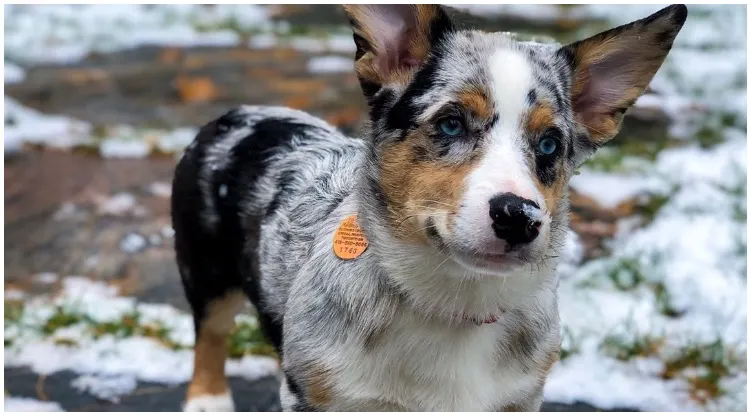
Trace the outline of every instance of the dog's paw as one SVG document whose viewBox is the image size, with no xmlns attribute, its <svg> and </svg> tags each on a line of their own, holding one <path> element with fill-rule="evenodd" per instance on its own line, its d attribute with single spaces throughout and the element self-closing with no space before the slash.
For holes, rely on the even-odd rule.
<svg viewBox="0 0 751 415">
<path fill-rule="evenodd" d="M 183 408 L 183 412 L 234 412 L 234 403 L 231 394 L 229 392 L 219 395 L 206 395 L 198 396 L 188 399 Z"/>
</svg>

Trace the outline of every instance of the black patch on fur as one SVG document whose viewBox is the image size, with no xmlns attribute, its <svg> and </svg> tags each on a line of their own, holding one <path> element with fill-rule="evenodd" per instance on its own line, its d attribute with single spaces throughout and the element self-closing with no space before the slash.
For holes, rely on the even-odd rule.
<svg viewBox="0 0 751 415">
<path fill-rule="evenodd" d="M 494 113 L 492 118 L 491 119 L 488 123 L 486 127 L 485 131 L 489 131 L 491 129 L 497 124 L 499 120 L 499 116 L 498 113 Z"/>
<path fill-rule="evenodd" d="M 555 139 L 557 146 L 556 151 L 549 155 L 545 155 L 538 152 L 536 143 L 534 147 L 536 156 L 536 160 L 535 164 L 536 168 L 536 173 L 542 184 L 546 186 L 552 185 L 556 179 L 556 167 L 561 154 L 565 150 L 564 147 L 563 137 L 560 131 L 556 128 L 551 128 L 542 135 L 540 136 L 540 140 L 545 137 L 550 137 Z M 534 142 L 538 143 L 539 141 Z"/>
<path fill-rule="evenodd" d="M 255 124 L 251 134 L 241 139 L 231 151 L 229 163 L 224 170 L 213 172 L 210 185 L 212 194 L 217 196 L 221 186 L 226 186 L 226 197 L 215 197 L 214 202 L 218 219 L 214 228 L 208 228 L 203 215 L 206 208 L 198 183 L 204 179 L 201 175 L 206 145 L 219 141 L 229 133 L 246 125 L 248 116 L 246 110 L 234 109 L 203 127 L 196 138 L 197 145 L 191 151 L 191 157 L 184 157 L 178 164 L 173 182 L 172 219 L 175 232 L 175 248 L 186 295 L 194 313 L 195 328 L 198 334 L 208 304 L 233 289 L 243 289 L 257 309 L 260 327 L 281 356 L 282 352 L 282 323 L 270 314 L 261 297 L 258 284 L 260 269 L 257 250 L 262 216 L 243 217 L 239 209 L 247 192 L 266 171 L 269 155 L 286 150 L 293 137 L 304 137 L 317 127 L 285 119 L 264 119 Z M 293 175 L 281 173 L 278 190 L 265 214 L 273 213 L 285 198 Z"/>
<path fill-rule="evenodd" d="M 434 240 L 438 242 L 441 242 L 442 240 L 435 226 L 435 222 L 433 218 L 429 217 L 426 222 L 426 233 L 429 238 Z"/>
<path fill-rule="evenodd" d="M 376 122 L 381 119 L 384 115 L 387 109 L 387 105 L 394 101 L 395 93 L 389 89 L 385 89 L 372 98 L 369 104 L 370 106 L 370 117 L 371 121 Z"/>
<path fill-rule="evenodd" d="M 564 100 L 563 95 L 556 84 L 552 81 L 548 79 L 538 79 L 539 83 L 548 91 L 552 94 L 555 100 L 556 108 L 560 109 L 564 108 L 565 104 Z"/>
<path fill-rule="evenodd" d="M 222 258 L 222 249 L 229 245 L 220 246 L 214 242 L 217 237 L 206 229 L 205 220 L 201 214 L 206 207 L 203 200 L 203 194 L 198 184 L 202 163 L 205 153 L 206 145 L 215 142 L 220 133 L 220 124 L 230 125 L 230 119 L 226 116 L 202 126 L 194 141 L 195 146 L 191 151 L 191 157 L 183 157 L 177 165 L 173 181 L 171 204 L 171 213 L 173 228 L 175 232 L 175 248 L 181 276 L 187 299 L 193 311 L 195 332 L 200 333 L 201 324 L 210 302 L 223 296 L 234 288 L 240 288 L 240 275 L 235 272 L 223 273 L 222 264 L 215 263 L 215 257 Z"/>
<path fill-rule="evenodd" d="M 527 103 L 530 107 L 531 106 L 537 101 L 537 95 L 534 89 L 532 89 L 528 92 L 527 97 Z"/>
<path fill-rule="evenodd" d="M 362 89 L 365 97 L 367 98 L 372 96 L 376 93 L 381 89 L 381 85 L 377 83 L 366 80 L 358 76 L 358 79 Z"/>
<path fill-rule="evenodd" d="M 287 383 L 288 389 L 295 398 L 296 402 L 291 409 L 295 412 L 317 412 L 320 411 L 310 405 L 296 380 L 285 370 L 285 376 Z"/>
<path fill-rule="evenodd" d="M 288 196 L 291 190 L 293 184 L 297 176 L 296 172 L 287 170 L 281 173 L 276 185 L 277 190 L 267 208 L 265 217 L 269 217 L 281 207 L 282 201 L 289 200 Z"/>
<path fill-rule="evenodd" d="M 414 99 L 424 94 L 436 85 L 436 78 L 439 60 L 442 54 L 437 51 L 437 53 L 432 54 L 426 63 L 416 74 L 404 93 L 388 113 L 386 120 L 386 127 L 390 130 L 403 130 L 401 139 L 404 139 L 408 130 L 416 125 L 416 118 L 423 109 L 420 105 L 414 103 Z"/>
</svg>

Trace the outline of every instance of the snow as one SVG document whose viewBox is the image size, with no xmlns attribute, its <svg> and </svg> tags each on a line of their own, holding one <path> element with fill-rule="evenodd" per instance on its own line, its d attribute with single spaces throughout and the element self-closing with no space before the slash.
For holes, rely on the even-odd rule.
<svg viewBox="0 0 751 415">
<path fill-rule="evenodd" d="M 263 33 L 254 35 L 249 39 L 249 46 L 253 48 L 264 49 L 275 47 L 277 44 L 277 37 L 273 34 Z"/>
<path fill-rule="evenodd" d="M 110 138 L 101 142 L 99 149 L 101 156 L 105 158 L 143 158 L 150 154 L 151 150 L 147 142 L 141 141 L 136 141 L 117 138 Z"/>
<path fill-rule="evenodd" d="M 82 59 L 92 52 L 110 52 L 147 45 L 192 46 L 234 46 L 240 43 L 240 35 L 227 27 L 235 27 L 241 30 L 269 29 L 273 26 L 265 9 L 257 5 L 120 5 L 49 5 L 39 6 L 17 5 L 5 7 L 5 55 L 20 63 L 68 63 Z"/>
<path fill-rule="evenodd" d="M 663 193 L 667 190 L 664 182 L 653 177 L 621 175 L 609 173 L 602 173 L 585 169 L 581 169 L 581 174 L 573 176 L 570 182 L 570 186 L 579 192 L 595 200 L 604 208 L 615 208 L 621 203 L 640 195 L 655 193 Z"/>
<path fill-rule="evenodd" d="M 45 115 L 37 111 L 23 106 L 13 99 L 5 95 L 5 121 L 4 140 L 6 153 L 18 151 L 22 143 L 41 144 L 55 148 L 68 148 L 90 142 L 89 137 L 91 126 L 87 123 L 62 116 Z"/>
<path fill-rule="evenodd" d="M 160 151 L 168 153 L 177 153 L 181 151 L 191 143 L 198 133 L 198 129 L 194 128 L 184 127 L 182 128 L 178 128 L 160 136 L 156 142 L 156 146 Z"/>
<path fill-rule="evenodd" d="M 575 273 L 583 258 L 584 250 L 579 237 L 575 232 L 569 230 L 566 235 L 566 239 L 561 253 L 559 263 L 556 272 L 558 276 L 561 280 L 565 280 Z"/>
<path fill-rule="evenodd" d="M 125 375 L 103 376 L 93 375 L 82 375 L 72 381 L 71 384 L 79 393 L 87 393 L 99 399 L 105 400 L 117 403 L 120 399 L 120 396 L 126 395 L 134 391 L 137 386 L 137 382 L 134 377 Z"/>
<path fill-rule="evenodd" d="M 4 296 L 5 300 L 23 300 L 25 297 L 25 293 L 22 291 L 14 289 L 5 289 L 4 292 Z"/>
<path fill-rule="evenodd" d="M 347 58 L 339 56 L 320 56 L 309 59 L 307 69 L 312 73 L 327 73 L 350 72 L 354 70 L 354 62 L 353 58 Z"/>
<path fill-rule="evenodd" d="M 564 16 L 564 9 L 557 5 L 544 5 L 540 4 L 536 5 L 514 4 L 449 4 L 448 6 L 476 15 L 485 17 L 502 15 L 508 17 L 516 17 L 525 18 L 537 21 L 546 21 L 551 22 Z"/>
<path fill-rule="evenodd" d="M 293 48 L 300 51 L 311 53 L 321 53 L 325 51 L 327 47 L 325 39 L 321 38 L 312 37 L 304 36 L 296 36 L 288 40 L 288 44 Z"/>
<path fill-rule="evenodd" d="M 64 411 L 58 403 L 46 401 L 40 401 L 36 399 L 23 397 L 12 397 L 6 396 L 4 399 L 4 408 L 5 412 L 62 412 Z"/>
<path fill-rule="evenodd" d="M 34 276 L 34 280 L 42 284 L 52 284 L 58 281 L 58 275 L 55 273 L 48 272 L 44 272 L 38 274 Z"/>
<path fill-rule="evenodd" d="M 746 215 L 747 138 L 744 125 L 746 114 L 746 84 L 734 85 L 740 74 L 745 80 L 745 10 L 734 6 L 704 7 L 704 16 L 691 4 L 689 18 L 671 53 L 651 86 L 658 93 L 643 96 L 636 105 L 664 110 L 672 119 L 671 134 L 687 141 L 687 145 L 661 151 L 654 161 L 630 173 L 606 173 L 583 168 L 570 185 L 609 209 L 638 195 L 653 194 L 666 195 L 670 198 L 645 227 L 624 222 L 615 238 L 607 244 L 612 254 L 577 266 L 568 265 L 573 254 L 564 248 L 559 301 L 562 326 L 573 340 L 564 340 L 564 346 L 576 345 L 576 351 L 563 361 L 555 365 L 545 389 L 546 399 L 563 402 L 583 401 L 602 408 L 636 408 L 649 411 L 746 410 L 746 367 L 736 367 L 720 381 L 728 393 L 703 405 L 690 398 L 687 380 L 691 370 L 667 382 L 659 377 L 663 364 L 658 356 L 619 361 L 606 354 L 601 347 L 605 338 L 619 333 L 635 340 L 646 336 L 666 339 L 659 356 L 675 354 L 685 345 L 708 345 L 720 338 L 727 349 L 745 357 L 747 340 Z M 648 15 L 661 7 L 656 5 L 620 7 L 588 4 L 587 8 L 620 24 Z M 716 128 L 724 142 L 706 150 L 693 143 L 698 126 Z M 649 284 L 663 284 L 671 308 L 680 311 L 679 317 L 663 315 Z M 618 290 L 608 275 L 633 278 L 625 262 L 638 269 L 640 279 L 632 290 Z M 712 121 L 722 113 L 735 115 L 739 121 L 734 125 L 721 125 Z"/>
<path fill-rule="evenodd" d="M 161 229 L 161 234 L 163 237 L 168 239 L 174 237 L 175 232 L 174 231 L 171 226 L 166 226 Z"/>
<path fill-rule="evenodd" d="M 171 183 L 163 182 L 154 182 L 149 185 L 149 192 L 154 195 L 159 197 L 166 198 L 171 197 L 172 187 Z"/>
<path fill-rule="evenodd" d="M 747 339 L 746 224 L 746 185 L 747 167 L 746 6 L 689 5 L 689 17 L 664 65 L 649 86 L 655 92 L 641 97 L 635 106 L 665 112 L 671 119 L 670 134 L 684 141 L 680 147 L 661 151 L 654 161 L 644 160 L 638 168 L 616 173 L 598 171 L 585 165 L 570 185 L 605 208 L 613 208 L 630 199 L 653 195 L 670 196 L 667 202 L 645 225 L 640 218 L 622 218 L 615 237 L 606 241 L 608 256 L 584 261 L 584 248 L 575 232 L 568 232 L 561 254 L 559 300 L 565 346 L 572 354 L 554 367 L 545 389 L 546 400 L 561 402 L 583 401 L 605 409 L 621 407 L 663 411 L 746 410 L 746 368 L 737 368 L 720 383 L 729 392 L 703 406 L 688 397 L 686 377 L 703 370 L 697 367 L 668 382 L 658 377 L 664 362 L 656 356 L 619 361 L 602 350 L 604 339 L 616 334 L 636 339 L 645 336 L 665 337 L 664 353 L 674 353 L 686 344 L 710 344 L 719 337 L 727 347 L 745 356 Z M 238 44 L 240 40 L 228 25 L 254 31 L 248 42 L 253 48 L 291 47 L 306 53 L 324 53 L 307 62 L 311 73 L 339 73 L 353 70 L 352 56 L 355 49 L 350 33 L 315 37 L 283 35 L 290 27 L 283 22 L 273 23 L 262 7 L 241 5 L 100 6 L 6 6 L 6 83 L 23 80 L 25 68 L 37 63 L 75 61 L 94 51 L 108 52 L 145 44 Z M 172 384 L 186 381 L 191 373 L 192 351 L 171 351 L 152 338 L 91 338 L 80 325 L 56 331 L 55 337 L 75 339 L 78 347 L 64 346 L 14 327 L 6 327 L 6 335 L 14 338 L 13 346 L 6 349 L 5 365 L 28 365 L 40 374 L 69 369 L 79 373 L 78 387 L 114 400 L 138 380 Z M 57 303 L 77 308 L 98 321 L 110 321 L 136 308 L 145 320 L 170 326 L 172 340 L 184 345 L 193 344 L 192 318 L 169 306 L 137 303 L 133 298 L 118 297 L 114 288 L 77 278 L 62 279 L 66 294 L 50 302 L 29 300 L 28 324 L 52 314 Z M 25 142 L 61 148 L 91 144 L 90 124 L 65 117 L 42 114 L 6 97 L 5 152 L 19 151 Z M 455 5 L 483 17 L 501 14 L 546 22 L 593 17 L 608 19 L 611 27 L 642 18 L 664 7 L 659 5 L 618 6 L 593 4 L 565 10 L 555 5 Z M 142 130 L 124 126 L 103 137 L 100 153 L 107 157 L 142 157 L 154 150 L 177 154 L 193 141 L 197 131 L 194 127 L 168 131 Z M 227 363 L 228 373 L 254 378 L 276 371 L 276 361 L 248 356 Z M 102 214 L 121 215 L 138 210 L 134 196 L 124 193 L 99 202 Z M 167 225 L 156 235 L 128 234 L 130 252 L 175 236 Z M 704 126 L 719 131 L 723 143 L 705 149 L 697 145 L 697 131 Z M 663 315 L 650 286 L 662 283 L 671 307 L 680 311 L 679 317 Z M 629 278 L 628 264 L 639 269 L 641 279 L 629 290 L 618 289 L 609 277 Z M 167 198 L 167 183 L 154 183 L 148 191 Z M 5 290 L 6 298 L 27 299 L 21 291 Z M 580 36 L 593 35 L 602 25 L 581 28 Z M 60 208 L 68 216 L 75 214 L 75 205 Z"/>
<path fill-rule="evenodd" d="M 280 37 L 272 33 L 262 33 L 252 35 L 248 41 L 248 45 L 253 48 L 264 49 L 281 46 L 284 47 L 289 47 L 305 53 L 325 53 L 323 52 L 351 55 L 347 58 L 351 61 L 355 60 L 353 55 L 356 50 L 356 46 L 350 34 L 330 34 L 316 37 L 306 36 Z"/>
<path fill-rule="evenodd" d="M 105 215 L 122 216 L 136 207 L 136 198 L 131 193 L 117 193 L 111 197 L 101 201 L 98 206 L 98 213 Z"/>
<path fill-rule="evenodd" d="M 5 61 L 4 64 L 4 80 L 5 84 L 9 84 L 21 82 L 25 79 L 26 75 L 24 70 L 19 66 L 15 64 Z"/>
<path fill-rule="evenodd" d="M 122 251 L 130 254 L 139 252 L 146 248 L 148 244 L 147 240 L 141 235 L 134 233 L 129 233 L 121 240 L 120 244 L 120 248 Z"/>
<path fill-rule="evenodd" d="M 17 327 L 34 327 L 47 320 L 58 307 L 83 314 L 95 322 L 115 321 L 134 311 L 139 312 L 141 324 L 157 324 L 170 330 L 168 338 L 185 348 L 178 350 L 171 350 L 153 338 L 138 336 L 119 338 L 107 334 L 95 339 L 82 323 L 55 330 L 53 336 L 46 337 L 33 330 L 6 330 L 6 340 L 10 335 L 13 343 L 5 348 L 5 367 L 27 366 L 37 374 L 51 374 L 65 369 L 82 375 L 72 382 L 76 389 L 89 392 L 103 399 L 113 400 L 134 390 L 137 381 L 151 382 L 170 385 L 187 382 L 192 374 L 193 356 L 192 346 L 194 337 L 192 316 L 167 305 L 138 303 L 134 298 L 117 296 L 117 288 L 80 277 L 71 276 L 63 279 L 63 291 L 56 297 L 36 297 L 26 302 L 23 316 Z M 241 359 L 229 359 L 226 365 L 227 375 L 253 380 L 278 373 L 278 364 L 275 359 L 258 356 L 246 356 Z M 74 345 L 67 345 L 60 339 L 66 339 Z M 251 316 L 239 317 L 254 322 Z"/>
</svg>

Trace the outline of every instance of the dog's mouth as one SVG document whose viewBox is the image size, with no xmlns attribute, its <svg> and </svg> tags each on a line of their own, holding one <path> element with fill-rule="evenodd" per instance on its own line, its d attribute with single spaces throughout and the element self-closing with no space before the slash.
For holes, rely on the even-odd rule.
<svg viewBox="0 0 751 415">
<path fill-rule="evenodd" d="M 460 265 L 471 270 L 482 272 L 492 271 L 496 272 L 501 271 L 508 271 L 524 264 L 514 253 L 503 254 L 468 252 L 456 249 L 450 249 L 452 259 Z"/>
<path fill-rule="evenodd" d="M 516 253 L 512 251 L 503 253 L 481 252 L 470 250 L 447 243 L 441 236 L 431 218 L 427 223 L 427 233 L 432 243 L 440 250 L 449 254 L 454 261 L 463 267 L 475 272 L 488 273 L 494 273 L 511 270 L 525 264 Z"/>
</svg>

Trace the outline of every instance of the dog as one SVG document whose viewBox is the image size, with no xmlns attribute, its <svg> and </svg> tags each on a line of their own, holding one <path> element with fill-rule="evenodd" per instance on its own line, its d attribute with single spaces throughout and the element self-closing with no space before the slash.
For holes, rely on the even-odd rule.
<svg viewBox="0 0 751 415">
<path fill-rule="evenodd" d="M 233 402 L 224 371 L 227 337 L 247 298 L 255 306 L 263 333 L 276 348 L 282 365 L 280 399 L 284 411 L 537 411 L 541 406 L 545 381 L 559 354 L 560 338 L 555 267 L 568 227 L 568 181 L 579 165 L 617 134 L 625 114 L 657 73 L 687 17 L 685 5 L 672 5 L 650 16 L 568 45 L 519 41 L 510 34 L 460 29 L 439 5 L 344 5 L 356 42 L 355 69 L 370 110 L 363 139 L 348 138 L 327 123 L 305 112 L 280 107 L 242 106 L 204 125 L 178 163 L 173 182 L 172 214 L 178 268 L 194 317 L 196 335 L 194 369 L 184 409 L 188 411 L 232 411 Z"/>
</svg>

